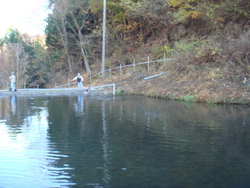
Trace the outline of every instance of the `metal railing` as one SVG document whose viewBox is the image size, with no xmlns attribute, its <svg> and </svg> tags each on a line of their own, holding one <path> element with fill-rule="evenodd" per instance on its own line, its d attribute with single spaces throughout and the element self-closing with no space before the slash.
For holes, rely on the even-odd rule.
<svg viewBox="0 0 250 188">
<path fill-rule="evenodd" d="M 175 58 L 167 59 L 162 59 L 151 61 L 150 62 L 149 58 L 148 56 L 148 61 L 137 63 L 135 63 L 135 60 L 133 64 L 125 65 L 121 65 L 120 63 L 120 66 L 112 68 L 110 66 L 110 69 L 107 69 L 103 72 L 105 73 L 109 72 L 109 76 L 111 77 L 112 75 L 112 71 L 117 70 L 119 69 L 120 71 L 120 75 L 124 74 L 123 73 L 123 70 L 121 69 L 129 67 L 134 67 L 134 68 L 139 65 L 143 65 L 147 64 L 147 69 L 148 73 L 150 69 L 150 64 L 152 63 L 161 62 L 166 63 L 167 61 L 171 61 L 175 60 Z M 102 71 L 99 72 L 93 75 L 91 75 L 90 73 L 89 78 L 88 78 L 83 81 L 87 82 L 85 81 L 90 81 L 91 84 L 93 78 L 99 76 L 103 75 L 102 74 Z M 57 86 L 55 83 L 55 88 L 64 87 L 69 87 L 73 84 L 77 84 L 75 83 L 70 83 L 70 79 L 68 79 L 68 83 L 67 84 L 59 85 Z"/>
<path fill-rule="evenodd" d="M 161 62 L 165 63 L 167 61 L 171 61 L 176 59 L 174 58 L 170 58 L 172 59 L 162 59 L 158 60 L 150 61 L 149 60 L 145 62 L 135 63 L 127 65 L 121 65 L 121 63 L 119 67 L 118 67 L 107 69 L 103 72 L 105 73 L 106 72 L 110 72 L 114 70 L 120 69 L 120 73 L 122 72 L 121 69 L 123 68 L 130 67 L 134 67 L 138 65 L 148 64 L 148 70 L 149 72 L 150 64 L 150 63 Z M 93 75 L 90 76 L 92 77 L 88 79 L 92 79 L 92 78 L 102 74 L 102 70 L 101 72 L 99 72 Z"/>
<path fill-rule="evenodd" d="M 96 89 L 105 87 L 109 87 L 112 86 L 112 91 L 113 95 L 115 95 L 116 87 L 116 85 L 114 84 L 106 84 L 108 85 L 103 85 L 99 86 L 89 87 L 91 89 Z"/>
</svg>

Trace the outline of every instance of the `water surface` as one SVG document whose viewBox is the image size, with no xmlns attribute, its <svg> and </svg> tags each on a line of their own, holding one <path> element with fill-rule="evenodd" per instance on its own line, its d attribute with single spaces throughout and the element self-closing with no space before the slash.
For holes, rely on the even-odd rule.
<svg viewBox="0 0 250 188">
<path fill-rule="evenodd" d="M 250 106 L 214 105 L 188 103 L 136 96 L 86 96 L 80 95 L 48 96 L 13 96 L 0 98 L 0 133 L 1 137 L 0 148 L 0 188 L 26 188 L 73 187 L 142 188 L 150 188 L 223 187 L 227 188 L 250 187 Z"/>
</svg>

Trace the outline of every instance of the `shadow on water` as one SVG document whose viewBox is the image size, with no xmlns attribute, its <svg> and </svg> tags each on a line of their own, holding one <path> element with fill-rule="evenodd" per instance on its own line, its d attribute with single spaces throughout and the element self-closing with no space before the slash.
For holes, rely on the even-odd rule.
<svg viewBox="0 0 250 188">
<path fill-rule="evenodd" d="M 0 98 L 0 132 L 1 136 L 0 151 L 0 187 L 108 187 L 112 188 L 123 187 L 135 188 L 196 187 L 250 187 L 250 106 L 218 105 L 213 105 L 189 103 L 136 96 L 90 96 L 79 93 L 78 95 L 46 96 L 13 96 Z"/>
</svg>

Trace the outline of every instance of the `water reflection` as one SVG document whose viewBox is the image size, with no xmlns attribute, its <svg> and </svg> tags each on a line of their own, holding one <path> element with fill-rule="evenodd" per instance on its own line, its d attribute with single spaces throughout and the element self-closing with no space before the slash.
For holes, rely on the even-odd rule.
<svg viewBox="0 0 250 188">
<path fill-rule="evenodd" d="M 78 117 L 84 114 L 84 97 L 83 93 L 79 93 L 77 99 L 77 103 L 74 104 L 75 108 L 76 116 Z"/>
<path fill-rule="evenodd" d="M 109 151 L 108 134 L 107 130 L 106 115 L 106 110 L 105 101 L 102 101 L 102 123 L 103 135 L 101 143 L 102 143 L 103 153 L 103 157 L 104 161 L 103 170 L 104 175 L 103 180 L 105 183 L 106 184 L 108 185 L 110 180 L 111 180 L 109 169 L 110 163 L 109 155 Z"/>
<path fill-rule="evenodd" d="M 248 187 L 250 183 L 249 177 L 250 171 L 250 108 L 246 106 L 234 106 L 195 104 L 133 96 L 118 96 L 114 97 L 104 96 L 86 96 L 79 94 L 71 96 L 43 97 L 32 98 L 28 97 L 21 97 L 1 99 L 0 124 L 1 141 L 0 146 L 0 187 L 115 187 L 165 187 Z"/>
<path fill-rule="evenodd" d="M 56 163 L 59 159 L 69 157 L 65 155 L 62 155 L 60 151 L 54 150 L 53 145 L 49 140 L 47 133 L 49 127 L 47 119 L 48 115 L 46 106 L 40 107 L 36 104 L 27 111 L 21 109 L 26 105 L 22 106 L 23 102 L 29 102 L 30 99 L 25 98 L 19 103 L 16 96 L 12 96 L 10 102 L 10 112 L 5 123 L 2 121 L 0 125 L 1 142 L 0 143 L 0 161 L 1 166 L 0 171 L 0 187 L 41 187 L 58 187 L 70 185 L 75 185 L 66 180 L 70 178 L 67 171 L 72 169 L 66 165 L 62 168 L 57 167 Z M 23 115 L 22 112 L 26 112 L 23 120 L 17 120 Z M 6 103 L 6 108 L 8 108 L 8 103 Z"/>
<path fill-rule="evenodd" d="M 11 96 L 11 111 L 14 116 L 16 113 L 16 96 L 14 95 L 15 96 Z"/>
</svg>

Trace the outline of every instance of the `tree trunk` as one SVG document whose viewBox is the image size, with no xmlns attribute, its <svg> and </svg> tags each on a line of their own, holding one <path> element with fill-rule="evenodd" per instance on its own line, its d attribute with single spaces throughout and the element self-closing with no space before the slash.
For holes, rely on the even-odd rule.
<svg viewBox="0 0 250 188">
<path fill-rule="evenodd" d="M 66 55 L 69 68 L 70 73 L 74 72 L 72 70 L 72 64 L 71 62 L 69 53 L 68 48 L 68 39 L 66 29 L 66 27 L 63 19 L 59 20 L 61 21 L 60 25 L 61 25 L 61 29 L 60 26 L 58 26 L 57 27 L 58 30 L 60 35 L 61 41 L 65 51 Z"/>
<path fill-rule="evenodd" d="M 79 30 L 78 29 L 79 41 L 80 39 L 79 43 L 82 55 L 83 55 L 84 61 L 85 66 L 88 73 L 91 72 L 91 71 L 88 60 L 88 56 L 86 48 L 84 45 L 84 43 L 83 36 Z"/>
</svg>

